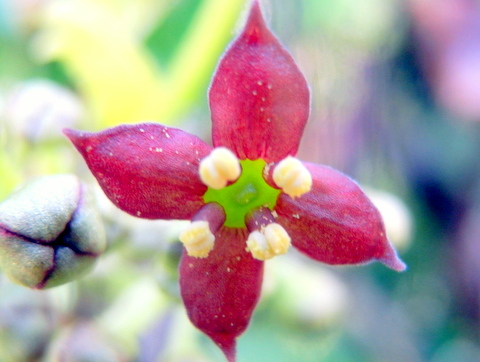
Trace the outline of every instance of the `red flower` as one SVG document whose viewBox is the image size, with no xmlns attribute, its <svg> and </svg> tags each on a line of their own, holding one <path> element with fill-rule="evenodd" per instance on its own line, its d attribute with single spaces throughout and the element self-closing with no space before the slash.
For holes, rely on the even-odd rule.
<svg viewBox="0 0 480 362">
<path fill-rule="evenodd" d="M 246 329 L 260 294 L 264 260 L 285 252 L 291 244 L 313 259 L 330 264 L 357 264 L 377 260 L 398 271 L 404 270 L 405 266 L 387 240 L 381 216 L 355 182 L 337 171 L 325 166 L 301 162 L 294 158 L 309 114 L 310 98 L 307 83 L 291 57 L 265 25 L 258 2 L 254 1 L 244 29 L 220 61 L 209 91 L 209 99 L 212 116 L 213 149 L 197 137 L 177 129 L 150 123 L 120 126 L 94 134 L 69 130 L 64 131 L 82 155 L 108 197 L 121 209 L 135 216 L 152 219 L 191 219 L 191 226 L 179 237 L 185 246 L 180 265 L 181 294 L 191 321 L 221 348 L 229 361 L 235 361 L 235 339 Z"/>
</svg>

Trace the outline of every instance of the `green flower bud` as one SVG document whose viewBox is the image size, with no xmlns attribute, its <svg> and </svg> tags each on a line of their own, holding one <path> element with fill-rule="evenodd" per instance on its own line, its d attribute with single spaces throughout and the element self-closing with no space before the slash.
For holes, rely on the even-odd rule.
<svg viewBox="0 0 480 362">
<path fill-rule="evenodd" d="M 0 203 L 0 268 L 12 281 L 31 288 L 40 289 L 57 286 L 78 278 L 92 269 L 98 256 L 105 250 L 106 244 L 103 226 L 97 213 L 92 206 L 85 187 L 75 175 L 55 175 L 40 178 L 30 182 Z"/>
</svg>

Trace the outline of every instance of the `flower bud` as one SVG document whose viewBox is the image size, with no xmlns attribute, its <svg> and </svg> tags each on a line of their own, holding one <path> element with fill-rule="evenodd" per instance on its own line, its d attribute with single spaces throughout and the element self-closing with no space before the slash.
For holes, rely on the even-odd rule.
<svg viewBox="0 0 480 362">
<path fill-rule="evenodd" d="M 285 323 L 305 329 L 311 328 L 318 331 L 322 329 L 327 331 L 334 330 L 330 327 L 340 325 L 349 306 L 349 295 L 346 284 L 335 274 L 326 268 L 308 265 L 290 257 L 276 258 L 268 263 L 265 269 L 266 277 L 264 287 L 274 303 L 272 307 L 276 308 L 276 313 Z M 294 276 L 290 271 L 295 270 Z"/>
<path fill-rule="evenodd" d="M 60 130 L 65 127 L 71 127 L 78 123 L 84 116 L 85 112 L 81 103 L 77 96 L 72 92 L 66 88 L 51 81 L 44 79 L 33 79 L 26 82 L 19 84 L 9 96 L 5 105 L 5 118 L 7 123 L 15 134 L 22 136 L 32 143 L 44 140 L 54 139 L 61 136 Z"/>
<path fill-rule="evenodd" d="M 97 258 L 105 249 L 106 244 L 103 226 L 97 213 L 92 207 L 84 185 L 74 175 L 55 175 L 40 178 L 30 182 L 0 203 L 0 268 L 12 281 L 31 288 L 40 289 L 57 286 L 78 278 L 92 269 Z"/>
</svg>

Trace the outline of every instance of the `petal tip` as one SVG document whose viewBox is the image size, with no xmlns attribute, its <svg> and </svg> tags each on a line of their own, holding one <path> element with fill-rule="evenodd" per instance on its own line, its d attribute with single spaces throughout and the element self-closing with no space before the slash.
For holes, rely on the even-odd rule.
<svg viewBox="0 0 480 362">
<path fill-rule="evenodd" d="M 62 129 L 62 132 L 76 147 L 82 137 L 83 134 L 84 133 L 79 131 L 67 128 L 63 128 L 65 129 Z"/>
<path fill-rule="evenodd" d="M 62 128 L 62 133 L 67 137 L 70 139 L 70 138 L 77 132 L 73 130 L 68 128 L 64 128 L 63 130 Z"/>
<path fill-rule="evenodd" d="M 258 0 L 253 0 L 249 11 L 247 20 L 242 34 L 245 38 L 247 42 L 256 43 L 264 41 L 273 36 L 267 26 L 265 22 L 259 2 Z"/>
<path fill-rule="evenodd" d="M 227 359 L 228 362 L 235 362 L 236 360 L 236 339 L 232 335 L 228 335 L 223 334 L 219 335 L 216 335 L 210 336 L 214 342 L 222 351 Z"/>
<path fill-rule="evenodd" d="M 247 21 L 248 23 L 253 22 L 257 23 L 260 22 L 258 21 L 263 22 L 263 18 L 261 9 L 260 4 L 258 0 L 252 0 L 251 2 L 250 9 Z"/>
<path fill-rule="evenodd" d="M 406 270 L 407 269 L 407 265 L 399 258 L 395 250 L 390 246 L 391 247 L 387 250 L 383 256 L 378 258 L 379 261 L 388 267 L 398 272 L 402 272 Z"/>
<path fill-rule="evenodd" d="M 91 140 L 89 136 L 92 135 L 87 132 L 79 131 L 72 129 L 66 128 L 62 130 L 63 134 L 67 137 L 80 154 L 85 158 L 87 153 L 91 150 Z"/>
</svg>

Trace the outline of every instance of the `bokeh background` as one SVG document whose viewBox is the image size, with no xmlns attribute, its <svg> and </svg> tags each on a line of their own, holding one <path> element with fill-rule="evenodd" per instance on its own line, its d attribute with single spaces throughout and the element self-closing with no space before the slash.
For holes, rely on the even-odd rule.
<svg viewBox="0 0 480 362">
<path fill-rule="evenodd" d="M 267 263 L 263 296 L 248 330 L 239 340 L 239 361 L 286 362 L 349 361 L 480 361 L 479 329 L 480 301 L 480 0 L 261 0 L 267 20 L 305 74 L 312 91 L 312 111 L 299 154 L 300 159 L 331 165 L 358 180 L 383 213 L 390 237 L 409 269 L 398 274 L 379 264 L 357 267 L 332 267 L 315 263 L 292 251 Z M 219 350 L 188 322 L 179 297 L 176 268 L 181 249 L 177 237 L 183 223 L 135 219 L 114 208 L 104 197 L 78 155 L 60 132 L 66 126 L 91 131 L 121 124 L 150 120 L 185 129 L 209 141 L 210 121 L 206 95 L 210 77 L 223 50 L 243 23 L 247 0 L 0 0 L 0 201 L 25 181 L 48 174 L 75 173 L 90 185 L 104 219 L 109 246 L 92 273 L 78 281 L 46 291 L 35 291 L 16 285 L 0 274 L 0 361 L 121 361 L 214 362 L 224 360 Z"/>
</svg>

